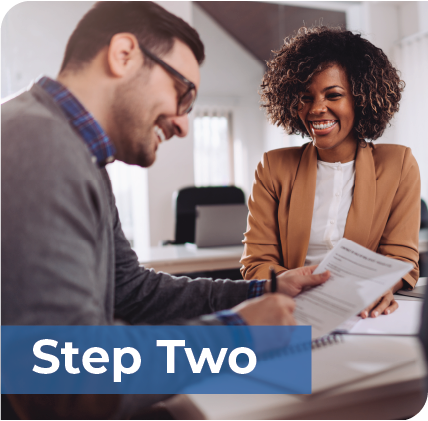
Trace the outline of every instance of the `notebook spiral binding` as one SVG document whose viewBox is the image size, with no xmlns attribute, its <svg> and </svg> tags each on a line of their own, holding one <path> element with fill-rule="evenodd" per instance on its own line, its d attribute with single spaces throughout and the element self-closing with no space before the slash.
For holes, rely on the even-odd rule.
<svg viewBox="0 0 428 421">
<path fill-rule="evenodd" d="M 338 343 L 343 342 L 343 338 L 342 334 L 334 333 L 322 337 L 315 340 L 311 343 L 312 350 L 336 343 Z"/>
<path fill-rule="evenodd" d="M 307 343 L 296 344 L 279 349 L 270 351 L 264 353 L 259 360 L 271 359 L 271 358 L 279 356 L 290 355 L 312 350 L 313 351 L 320 348 L 338 343 L 343 342 L 343 335 L 339 333 L 333 333 L 324 336 L 315 340 L 311 341 L 311 343 L 305 342 Z"/>
</svg>

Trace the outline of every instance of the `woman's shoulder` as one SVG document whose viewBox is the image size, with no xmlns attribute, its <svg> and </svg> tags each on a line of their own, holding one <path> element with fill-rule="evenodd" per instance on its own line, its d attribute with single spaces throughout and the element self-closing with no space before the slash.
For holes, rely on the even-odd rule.
<svg viewBox="0 0 428 421">
<path fill-rule="evenodd" d="M 303 153 L 309 144 L 310 143 L 306 143 L 301 146 L 292 147 L 288 147 L 277 149 L 272 150 L 265 153 L 263 158 L 268 160 L 269 164 L 284 164 L 293 165 L 294 162 L 297 165 L 300 161 Z"/>
<path fill-rule="evenodd" d="M 394 168 L 395 172 L 397 168 L 396 165 L 399 165 L 403 169 L 410 166 L 417 164 L 416 160 L 412 153 L 411 148 L 403 145 L 395 144 L 374 144 L 370 144 L 372 150 L 373 156 L 375 162 L 375 166 L 381 166 L 386 165 L 390 168 Z"/>
<path fill-rule="evenodd" d="M 376 178 L 379 180 L 380 178 L 392 180 L 394 179 L 403 180 L 406 176 L 410 175 L 413 177 L 419 178 L 419 168 L 416 160 L 412 153 L 411 148 L 402 145 L 394 144 L 371 144 L 376 174 Z"/>
</svg>

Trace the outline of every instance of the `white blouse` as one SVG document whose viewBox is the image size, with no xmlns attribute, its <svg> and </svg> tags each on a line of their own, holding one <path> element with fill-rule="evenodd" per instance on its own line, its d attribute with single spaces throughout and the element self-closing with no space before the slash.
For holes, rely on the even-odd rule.
<svg viewBox="0 0 428 421">
<path fill-rule="evenodd" d="M 307 255 L 305 261 L 305 266 L 317 264 L 321 261 L 341 238 L 343 238 L 346 222 L 353 196 L 355 177 L 355 160 L 344 164 L 338 163 L 330 163 L 319 161 L 317 163 L 317 173 L 315 197 L 310 237 Z"/>
</svg>

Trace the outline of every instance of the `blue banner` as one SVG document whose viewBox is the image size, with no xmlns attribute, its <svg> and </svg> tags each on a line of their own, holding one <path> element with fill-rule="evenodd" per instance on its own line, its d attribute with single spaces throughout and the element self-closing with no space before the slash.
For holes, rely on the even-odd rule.
<svg viewBox="0 0 428 421">
<path fill-rule="evenodd" d="M 311 328 L 306 326 L 76 326 L 1 326 L 1 346 L 2 394 L 137 394 L 218 393 L 246 394 L 281 393 L 306 394 L 311 393 Z"/>
</svg>

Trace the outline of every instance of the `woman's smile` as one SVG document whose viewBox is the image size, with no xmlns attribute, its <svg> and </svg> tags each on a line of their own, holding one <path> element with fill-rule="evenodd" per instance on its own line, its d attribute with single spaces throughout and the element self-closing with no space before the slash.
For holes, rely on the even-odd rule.
<svg viewBox="0 0 428 421">
<path fill-rule="evenodd" d="M 338 120 L 315 120 L 309 122 L 311 128 L 314 134 L 318 136 L 322 136 L 326 135 L 330 133 L 335 129 L 338 124 Z"/>
<path fill-rule="evenodd" d="M 354 159 L 357 145 L 357 140 L 353 129 L 355 118 L 354 103 L 351 89 L 346 72 L 342 67 L 336 64 L 327 64 L 326 68 L 312 77 L 310 84 L 301 96 L 301 105 L 298 112 L 300 118 L 318 151 L 319 159 L 328 162 L 348 162 Z"/>
</svg>

